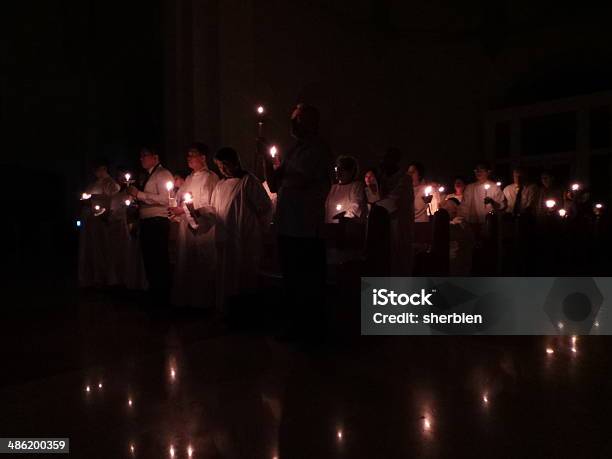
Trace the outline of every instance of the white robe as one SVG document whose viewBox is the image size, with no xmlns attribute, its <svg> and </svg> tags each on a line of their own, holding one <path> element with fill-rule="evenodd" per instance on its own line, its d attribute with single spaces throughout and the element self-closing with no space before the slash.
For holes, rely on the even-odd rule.
<svg viewBox="0 0 612 459">
<path fill-rule="evenodd" d="M 430 221 L 430 216 L 433 216 L 438 209 L 440 200 L 440 195 L 438 190 L 434 190 L 433 186 L 425 182 L 423 182 L 416 186 L 413 186 L 414 202 L 415 222 L 422 223 L 426 223 Z M 428 206 L 423 199 L 427 187 L 431 187 L 432 189 L 430 193 L 432 199 Z"/>
<path fill-rule="evenodd" d="M 467 185 L 464 191 L 463 199 L 457 213 L 466 221 L 471 224 L 484 224 L 487 214 L 493 210 L 492 205 L 484 203 L 485 197 L 489 197 L 499 205 L 499 211 L 503 211 L 506 206 L 506 202 L 502 189 L 495 184 L 497 183 L 490 181 L 483 183 L 471 183 Z M 491 186 L 488 190 L 484 187 L 485 183 Z"/>
<path fill-rule="evenodd" d="M 106 177 L 93 183 L 84 191 L 92 196 L 83 202 L 81 217 L 82 224 L 79 241 L 79 267 L 78 271 L 79 285 L 83 287 L 97 286 L 98 287 L 115 285 L 116 279 L 112 265 L 109 249 L 111 242 L 109 236 L 108 214 L 112 196 L 118 192 L 121 187 L 110 177 Z M 96 211 L 94 206 L 99 206 L 100 210 Z"/>
<path fill-rule="evenodd" d="M 176 195 L 186 213 L 178 217 L 179 223 L 176 245 L 177 244 L 172 301 L 176 306 L 207 307 L 213 307 L 215 303 L 215 256 L 214 231 L 209 231 L 209 227 L 200 226 L 198 221 L 193 219 L 184 201 L 184 193 L 191 193 L 193 200 L 193 207 L 203 213 L 209 212 L 212 193 L 219 179 L 215 173 L 208 170 L 202 170 L 189 175 Z"/>
<path fill-rule="evenodd" d="M 340 220 L 332 218 L 336 215 L 342 212 L 346 212 L 345 218 L 353 218 L 365 222 L 368 210 L 364 187 L 363 183 L 355 181 L 347 184 L 333 184 L 329 192 L 326 201 L 326 223 L 338 223 Z M 337 206 L 341 206 L 340 210 Z"/>
<path fill-rule="evenodd" d="M 263 241 L 262 236 L 265 231 L 265 225 L 269 224 L 269 218 L 271 210 L 271 202 L 260 180 L 248 172 L 242 178 L 231 178 L 220 180 L 213 193 L 211 203 L 214 210 L 215 235 L 217 251 L 217 303 L 220 308 L 224 307 L 225 301 L 228 297 L 257 287 L 257 280 L 262 250 Z"/>
<path fill-rule="evenodd" d="M 112 196 L 110 204 L 110 214 L 108 219 L 110 244 L 109 251 L 111 259 L 111 267 L 116 284 L 130 289 L 139 290 L 146 290 L 147 284 L 139 241 L 137 237 L 130 230 L 128 219 L 126 200 L 133 202 L 133 198 L 124 191 L 121 191 Z"/>
</svg>

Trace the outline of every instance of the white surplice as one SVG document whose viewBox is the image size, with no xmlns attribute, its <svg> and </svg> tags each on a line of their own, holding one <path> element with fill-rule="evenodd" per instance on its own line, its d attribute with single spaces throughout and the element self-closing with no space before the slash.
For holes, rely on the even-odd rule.
<svg viewBox="0 0 612 459">
<path fill-rule="evenodd" d="M 176 195 L 186 213 L 179 217 L 179 224 L 177 236 L 176 260 L 172 298 L 173 304 L 180 306 L 203 307 L 213 307 L 215 303 L 215 250 L 214 231 L 210 231 L 198 224 L 197 220 L 192 217 L 184 201 L 184 195 L 189 192 L 192 196 L 194 209 L 206 214 L 209 210 L 213 191 L 219 179 L 215 173 L 207 170 L 190 173 Z"/>
<path fill-rule="evenodd" d="M 345 212 L 345 217 L 359 220 L 365 222 L 368 210 L 364 186 L 362 182 L 354 181 L 347 184 L 333 184 L 328 194 L 326 201 L 326 223 L 339 223 L 338 219 L 332 218 L 341 212 Z"/>
<path fill-rule="evenodd" d="M 83 287 L 98 286 L 107 286 L 116 284 L 116 277 L 113 270 L 109 250 L 111 242 L 109 236 L 108 214 L 112 198 L 121 188 L 110 176 L 97 180 L 84 191 L 92 196 L 83 202 L 81 217 L 82 224 L 79 242 L 79 267 L 78 271 L 79 285 Z M 97 205 L 99 210 L 95 209 Z"/>
<path fill-rule="evenodd" d="M 109 251 L 111 259 L 111 267 L 117 285 L 123 286 L 129 289 L 138 290 L 146 290 L 147 284 L 139 241 L 134 231 L 130 231 L 130 224 L 128 221 L 128 211 L 133 204 L 133 198 L 124 191 L 121 191 L 112 196 L 110 203 L 110 214 L 108 219 L 110 244 Z M 130 206 L 126 205 L 126 201 L 130 201 Z"/>
<path fill-rule="evenodd" d="M 227 298 L 233 295 L 256 288 L 263 243 L 262 237 L 271 215 L 271 202 L 260 180 L 249 172 L 239 178 L 229 178 L 220 180 L 213 193 L 211 204 L 214 209 L 214 228 L 217 251 L 217 304 L 222 309 Z"/>
<path fill-rule="evenodd" d="M 467 222 L 471 224 L 484 224 L 487 214 L 493 210 L 493 205 L 484 203 L 485 197 L 490 198 L 497 203 L 500 212 L 506 209 L 506 201 L 504 195 L 500 187 L 494 182 L 489 180 L 483 183 L 471 183 L 466 186 L 461 204 L 458 210 L 458 214 Z M 489 185 L 488 190 L 485 186 L 485 184 Z"/>
</svg>

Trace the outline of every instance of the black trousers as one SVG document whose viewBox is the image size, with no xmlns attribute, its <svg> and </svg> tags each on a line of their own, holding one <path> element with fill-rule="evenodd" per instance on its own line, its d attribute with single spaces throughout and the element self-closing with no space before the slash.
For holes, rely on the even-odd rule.
<svg viewBox="0 0 612 459">
<path fill-rule="evenodd" d="M 154 217 L 140 220 L 140 240 L 144 266 L 149 286 L 149 290 L 153 299 L 157 302 L 161 303 L 165 303 L 169 300 L 170 282 L 170 267 L 168 246 L 169 234 L 169 219 L 162 217 Z"/>
<path fill-rule="evenodd" d="M 316 333 L 321 331 L 325 327 L 326 321 L 325 287 L 326 283 L 326 245 L 324 239 L 316 238 L 301 238 L 285 236 L 278 236 L 278 242 L 279 256 L 283 278 L 285 308 L 295 326 L 305 332 L 310 331 Z"/>
</svg>

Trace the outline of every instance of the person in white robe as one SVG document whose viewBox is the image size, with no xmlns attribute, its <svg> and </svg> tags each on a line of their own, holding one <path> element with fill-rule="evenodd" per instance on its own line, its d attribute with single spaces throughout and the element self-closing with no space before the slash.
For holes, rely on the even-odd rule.
<svg viewBox="0 0 612 459">
<path fill-rule="evenodd" d="M 526 172 L 520 167 L 514 167 L 512 172 L 513 176 L 513 183 L 506 186 L 503 190 L 504 197 L 506 200 L 506 212 L 516 216 L 527 214 L 534 215 L 537 209 L 538 201 L 538 191 L 535 185 L 526 182 Z"/>
<path fill-rule="evenodd" d="M 487 214 L 491 212 L 504 212 L 506 205 L 506 201 L 503 193 L 499 186 L 489 178 L 491 173 L 491 167 L 484 161 L 477 164 L 474 171 L 476 179 L 476 182 L 468 184 L 465 189 L 463 200 L 459 208 L 459 214 L 465 221 L 474 226 L 477 234 L 479 234 L 479 228 L 485 223 Z"/>
<path fill-rule="evenodd" d="M 342 156 L 337 159 L 335 167 L 335 171 L 337 183 L 333 184 L 328 194 L 326 201 L 326 223 L 338 223 L 340 216 L 360 222 L 365 223 L 367 216 L 367 203 L 365 193 L 364 184 L 360 181 L 356 180 L 358 172 L 358 164 L 354 157 L 347 156 Z"/>
<path fill-rule="evenodd" d="M 412 177 L 415 219 L 415 223 L 428 223 L 438 209 L 440 198 L 438 187 L 434 184 L 428 182 L 424 179 L 425 171 L 423 164 L 416 162 L 409 165 L 407 172 Z"/>
<path fill-rule="evenodd" d="M 111 243 L 109 238 L 108 215 L 111 203 L 111 198 L 119 191 L 120 187 L 109 174 L 107 162 L 101 161 L 95 167 L 94 172 L 96 180 L 86 188 L 81 198 L 82 203 L 81 216 L 82 226 L 79 243 L 79 259 L 78 278 L 80 287 L 100 287 L 114 285 L 116 281 L 116 276 L 112 266 L 109 250 Z"/>
<path fill-rule="evenodd" d="M 138 235 L 134 227 L 138 219 L 136 203 L 132 196 L 127 193 L 127 181 L 125 175 L 128 171 L 120 170 L 117 176 L 117 182 L 123 185 L 121 190 L 113 195 L 110 201 L 110 213 L 108 219 L 110 245 L 109 250 L 116 284 L 132 290 L 147 290 L 147 284 Z"/>
<path fill-rule="evenodd" d="M 261 182 L 257 177 L 242 169 L 238 153 L 231 148 L 226 147 L 219 150 L 215 156 L 215 162 L 223 177 L 218 183 L 212 195 L 211 204 L 214 211 L 213 220 L 217 253 L 217 306 L 224 310 L 227 298 L 256 289 L 263 244 L 263 233 L 270 222 L 271 210 L 271 202 Z"/>
<path fill-rule="evenodd" d="M 216 257 L 214 232 L 197 218 L 198 213 L 210 212 L 211 197 L 219 179 L 217 175 L 208 169 L 206 159 L 208 148 L 200 143 L 195 143 L 187 152 L 187 164 L 192 171 L 185 179 L 177 194 L 178 206 L 169 208 L 171 219 L 178 221 L 178 227 L 176 243 L 176 262 L 174 272 L 174 279 L 171 299 L 174 305 L 181 306 L 211 308 L 215 306 L 215 281 Z"/>
</svg>

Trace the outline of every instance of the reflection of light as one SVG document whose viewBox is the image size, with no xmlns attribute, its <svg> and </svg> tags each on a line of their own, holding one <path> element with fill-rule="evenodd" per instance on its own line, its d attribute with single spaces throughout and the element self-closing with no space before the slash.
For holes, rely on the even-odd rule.
<svg viewBox="0 0 612 459">
<path fill-rule="evenodd" d="M 578 191 L 580 189 L 580 185 L 577 183 L 573 183 L 571 187 L 572 191 Z"/>
<path fill-rule="evenodd" d="M 342 206 L 341 204 L 337 204 L 336 206 L 336 210 L 339 211 L 341 211 L 342 207 Z"/>
<path fill-rule="evenodd" d="M 577 336 L 575 335 L 574 334 L 571 338 L 571 341 L 573 345 L 575 345 L 577 340 Z"/>
<path fill-rule="evenodd" d="M 170 445 L 169 450 L 170 457 L 173 458 L 175 457 L 175 450 L 173 446 L 174 445 Z"/>
<path fill-rule="evenodd" d="M 595 321 L 594 324 L 595 327 L 599 327 L 599 321 Z"/>
<path fill-rule="evenodd" d="M 554 350 L 551 348 L 547 348 L 546 351 L 546 353 L 550 355 L 554 354 Z"/>
<path fill-rule="evenodd" d="M 172 191 L 174 188 L 174 183 L 171 181 L 166 182 L 166 185 L 165 185 L 168 192 Z"/>
<path fill-rule="evenodd" d="M 551 209 L 556 206 L 556 201 L 552 199 L 550 199 L 545 201 L 545 204 L 547 208 Z"/>
<path fill-rule="evenodd" d="M 187 454 L 189 458 L 193 457 L 193 449 L 191 445 L 189 445 L 187 449 Z"/>
<path fill-rule="evenodd" d="M 558 212 L 561 217 L 565 217 L 567 213 L 565 209 L 560 209 Z"/>
</svg>

